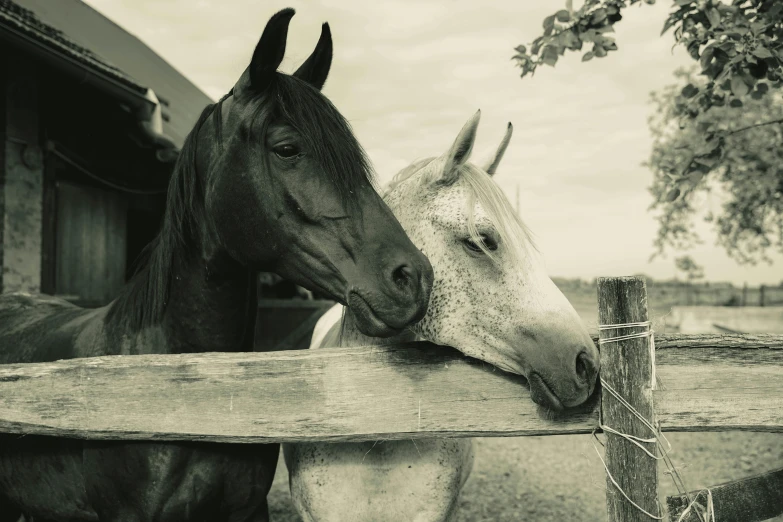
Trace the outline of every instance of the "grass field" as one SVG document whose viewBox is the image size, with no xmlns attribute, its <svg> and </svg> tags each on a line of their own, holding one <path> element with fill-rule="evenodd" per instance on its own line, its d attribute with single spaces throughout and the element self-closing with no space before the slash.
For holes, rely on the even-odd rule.
<svg viewBox="0 0 783 522">
<path fill-rule="evenodd" d="M 462 493 L 458 522 L 520 521 L 557 522 L 563 521 L 584 522 L 605 521 L 605 472 L 588 435 L 569 436 L 476 439 L 476 458 L 474 470 Z M 735 432 L 716 433 L 678 433 L 666 435 L 673 447 L 671 455 L 689 489 L 696 489 L 783 467 L 783 434 Z M 294 511 L 289 497 L 287 471 L 281 458 L 270 498 L 270 508 L 273 522 L 297 522 L 301 520 Z M 572 287 L 562 286 L 563 290 L 591 331 L 597 331 L 597 301 L 595 289 L 590 284 Z M 652 286 L 649 290 L 650 315 L 658 332 L 665 332 L 665 316 L 671 306 L 685 304 L 682 293 L 658 291 Z M 665 505 L 665 495 L 676 493 L 672 480 L 660 467 L 661 503 Z M 783 522 L 782 516 L 774 521 Z"/>
</svg>

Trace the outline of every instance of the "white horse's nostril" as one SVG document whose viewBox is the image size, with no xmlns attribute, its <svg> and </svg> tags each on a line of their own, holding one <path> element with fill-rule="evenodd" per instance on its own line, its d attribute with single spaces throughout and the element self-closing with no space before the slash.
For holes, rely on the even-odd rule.
<svg viewBox="0 0 783 522">
<path fill-rule="evenodd" d="M 576 363 L 576 371 L 577 375 L 581 381 L 585 381 L 587 378 L 587 372 L 588 372 L 586 364 L 584 358 L 585 352 L 581 352 L 577 358 Z"/>
<path fill-rule="evenodd" d="M 576 374 L 580 385 L 583 386 L 591 387 L 597 375 L 597 368 L 593 361 L 586 351 L 581 351 L 576 358 Z"/>
</svg>

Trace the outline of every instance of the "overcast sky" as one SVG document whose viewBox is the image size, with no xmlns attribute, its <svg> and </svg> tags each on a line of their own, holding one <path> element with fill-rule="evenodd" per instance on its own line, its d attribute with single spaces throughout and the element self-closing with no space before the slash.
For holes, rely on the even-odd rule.
<svg viewBox="0 0 783 522">
<path fill-rule="evenodd" d="M 383 182 L 414 159 L 444 153 L 468 118 L 480 107 L 482 118 L 474 154 L 478 158 L 498 144 L 509 120 L 516 131 L 496 177 L 513 203 L 519 186 L 521 215 L 535 233 L 552 276 L 592 278 L 596 276 L 644 273 L 660 279 L 674 276 L 673 256 L 648 264 L 657 225 L 649 211 L 651 173 L 640 164 L 648 158 L 651 142 L 647 126 L 650 92 L 672 82 L 672 70 L 691 61 L 678 49 L 672 54 L 673 36 L 658 36 L 671 2 L 629 9 L 616 31 L 620 49 L 601 60 L 581 64 L 579 55 L 567 56 L 554 68 L 543 68 L 532 78 L 521 79 L 511 59 L 514 47 L 539 35 L 543 18 L 564 6 L 564 0 L 428 0 L 368 1 L 326 0 L 86 0 L 89 4 L 141 39 L 214 99 L 226 93 L 246 66 L 267 19 L 277 10 L 291 6 L 298 11 L 291 24 L 283 71 L 291 72 L 312 52 L 324 20 L 331 24 L 335 48 L 333 65 L 324 91 L 351 123 Z M 754 283 L 779 283 L 783 258 L 777 255 L 775 266 L 742 267 L 729 259 L 708 231 L 704 244 L 689 253 L 704 266 L 707 279 Z"/>
</svg>

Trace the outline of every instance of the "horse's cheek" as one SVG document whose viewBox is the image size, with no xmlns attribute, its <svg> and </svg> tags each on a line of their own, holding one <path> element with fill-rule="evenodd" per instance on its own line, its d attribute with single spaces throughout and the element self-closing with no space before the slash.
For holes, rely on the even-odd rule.
<svg viewBox="0 0 783 522">
<path fill-rule="evenodd" d="M 222 175 L 211 185 L 206 197 L 206 212 L 219 242 L 235 259 L 245 262 L 258 261 L 266 257 L 269 251 L 275 251 L 275 242 L 265 213 L 270 205 L 260 205 L 255 194 L 256 189 L 249 176 L 239 176 L 230 183 Z M 282 223 L 276 223 L 277 235 L 281 234 Z"/>
<path fill-rule="evenodd" d="M 444 247 L 446 241 L 432 226 L 421 226 L 411 232 L 406 230 L 414 244 L 429 260 L 434 270 L 434 279 L 426 316 L 415 326 L 415 331 L 420 337 L 433 342 L 437 342 L 439 335 L 439 329 L 444 311 L 448 305 L 449 286 L 453 267 L 451 265 L 454 261 L 453 257 Z M 429 222 L 425 216 L 424 223 Z"/>
</svg>

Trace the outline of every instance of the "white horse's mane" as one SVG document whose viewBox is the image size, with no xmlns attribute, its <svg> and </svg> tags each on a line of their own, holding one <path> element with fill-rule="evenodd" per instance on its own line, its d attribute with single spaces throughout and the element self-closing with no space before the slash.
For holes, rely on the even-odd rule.
<svg viewBox="0 0 783 522">
<path fill-rule="evenodd" d="M 507 197 L 488 173 L 471 163 L 465 162 L 458 170 L 460 178 L 465 181 L 469 196 L 467 201 L 468 215 L 468 227 L 471 238 L 491 259 L 496 260 L 492 253 L 486 249 L 476 228 L 474 211 L 476 202 L 480 204 L 500 236 L 501 241 L 507 244 L 510 250 L 518 262 L 526 255 L 528 246 L 537 250 L 531 232 L 511 205 Z M 419 187 L 428 185 L 435 190 L 439 189 L 437 184 L 430 181 L 436 179 L 444 167 L 444 163 L 438 161 L 443 157 L 430 157 L 415 161 L 397 173 L 384 188 L 382 195 L 384 200 L 404 182 L 425 169 L 431 167 L 439 170 L 428 175 L 420 175 L 417 181 Z"/>
</svg>

